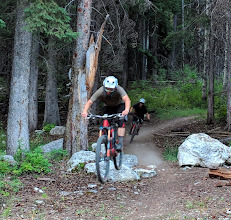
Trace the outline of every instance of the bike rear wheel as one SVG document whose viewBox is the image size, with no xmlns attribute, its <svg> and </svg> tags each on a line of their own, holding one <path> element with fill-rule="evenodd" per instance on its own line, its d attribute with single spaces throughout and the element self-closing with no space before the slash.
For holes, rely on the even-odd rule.
<svg viewBox="0 0 231 220">
<path fill-rule="evenodd" d="M 107 149 L 108 139 L 106 135 L 102 135 L 102 136 L 98 138 L 97 142 L 96 155 L 96 168 L 98 179 L 101 183 L 105 183 L 107 181 L 109 172 L 110 164 L 110 157 L 107 157 Z"/>
<path fill-rule="evenodd" d="M 137 123 L 134 123 L 133 128 L 132 126 L 131 134 L 130 143 L 133 141 L 134 137 L 137 133 L 138 127 Z"/>
</svg>

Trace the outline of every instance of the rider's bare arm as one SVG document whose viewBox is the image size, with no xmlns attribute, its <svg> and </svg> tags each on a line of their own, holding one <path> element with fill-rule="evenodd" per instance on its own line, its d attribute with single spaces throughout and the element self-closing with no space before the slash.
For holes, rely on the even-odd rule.
<svg viewBox="0 0 231 220">
<path fill-rule="evenodd" d="M 88 113 L 88 111 L 93 103 L 90 99 L 89 99 L 86 104 L 85 103 L 84 109 L 82 113 L 82 117 L 86 118 Z"/>
<path fill-rule="evenodd" d="M 125 109 L 122 113 L 122 116 L 124 116 L 128 114 L 130 109 L 131 104 L 130 97 L 129 99 L 128 95 L 126 95 L 122 97 L 122 99 L 125 103 Z"/>
<path fill-rule="evenodd" d="M 147 119 L 150 120 L 150 114 L 148 113 L 146 113 Z"/>
<path fill-rule="evenodd" d="M 133 111 L 133 107 L 131 107 L 130 110 L 131 113 Z"/>
</svg>

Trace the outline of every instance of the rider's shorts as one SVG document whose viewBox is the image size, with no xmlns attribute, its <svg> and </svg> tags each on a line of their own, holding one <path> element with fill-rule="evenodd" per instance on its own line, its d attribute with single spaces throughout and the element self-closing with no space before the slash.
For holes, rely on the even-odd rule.
<svg viewBox="0 0 231 220">
<path fill-rule="evenodd" d="M 107 115 L 121 113 L 125 110 L 125 103 L 121 103 L 121 104 L 114 106 L 104 106 L 104 114 L 109 114 Z M 118 122 L 118 126 L 121 127 L 125 128 L 123 127 L 125 127 L 125 122 L 124 122 L 125 120 L 124 119 L 120 119 Z"/>
</svg>

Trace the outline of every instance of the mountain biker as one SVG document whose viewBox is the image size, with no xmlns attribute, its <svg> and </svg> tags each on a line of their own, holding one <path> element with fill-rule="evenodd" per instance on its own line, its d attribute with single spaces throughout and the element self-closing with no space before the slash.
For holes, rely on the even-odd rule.
<svg viewBox="0 0 231 220">
<path fill-rule="evenodd" d="M 142 124 L 142 121 L 144 118 L 145 113 L 149 122 L 150 120 L 150 115 L 147 110 L 146 106 L 144 105 L 146 101 L 145 100 L 144 98 L 141 98 L 138 103 L 134 104 L 131 108 L 130 111 L 131 113 L 134 112 L 133 121 L 133 122 L 137 120 L 137 117 L 141 118 L 140 119 L 140 124 Z M 131 131 L 130 129 L 130 131 L 129 134 Z M 138 135 L 138 130 L 137 133 Z M 132 127 L 131 128 L 132 130 Z"/>
<path fill-rule="evenodd" d="M 128 96 L 126 92 L 122 87 L 118 85 L 118 79 L 113 76 L 109 76 L 104 79 L 103 84 L 91 97 L 87 102 L 84 107 L 84 109 L 82 113 L 82 117 L 86 118 L 88 113 L 87 113 L 91 106 L 95 101 L 99 99 L 100 101 L 104 103 L 104 114 L 112 114 L 121 113 L 122 111 L 122 116 L 124 116 L 128 115 L 131 104 L 130 98 Z M 123 140 L 125 133 L 125 124 L 124 119 L 120 119 L 118 123 L 119 126 L 118 131 L 118 138 L 119 144 L 116 145 L 116 150 L 120 151 L 123 147 Z"/>
</svg>

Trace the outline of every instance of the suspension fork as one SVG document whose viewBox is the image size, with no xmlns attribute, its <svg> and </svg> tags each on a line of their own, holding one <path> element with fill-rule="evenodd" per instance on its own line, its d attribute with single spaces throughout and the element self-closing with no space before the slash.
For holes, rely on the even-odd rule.
<svg viewBox="0 0 231 220">
<path fill-rule="evenodd" d="M 112 138 L 111 135 L 111 129 L 109 126 L 108 132 L 107 136 L 108 135 L 107 151 L 107 156 L 109 159 L 110 155 L 110 151 L 111 139 Z"/>
</svg>

